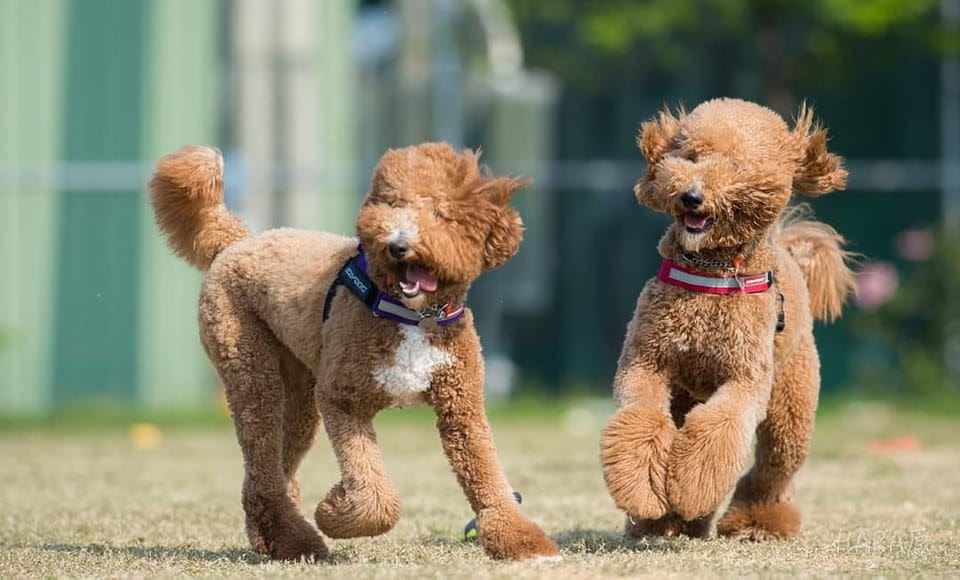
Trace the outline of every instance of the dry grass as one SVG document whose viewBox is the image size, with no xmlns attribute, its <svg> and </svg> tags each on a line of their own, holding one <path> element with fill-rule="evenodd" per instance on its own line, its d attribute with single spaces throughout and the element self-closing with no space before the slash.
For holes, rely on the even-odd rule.
<svg viewBox="0 0 960 580">
<path fill-rule="evenodd" d="M 799 480 L 799 494 L 805 514 L 805 532 L 800 540 L 768 544 L 753 544 L 722 540 L 625 540 L 621 534 L 622 519 L 606 495 L 597 462 L 598 431 L 610 408 L 586 404 L 558 414 L 508 415 L 493 419 L 499 448 L 513 485 L 526 495 L 526 511 L 560 542 L 566 560 L 557 564 L 497 564 L 486 560 L 478 547 L 456 541 L 470 513 L 444 460 L 429 418 L 421 410 L 389 415 L 377 424 L 388 465 L 404 503 L 404 517 L 395 530 L 382 538 L 331 542 L 332 562 L 319 565 L 269 563 L 246 549 L 239 498 L 242 463 L 229 426 L 167 430 L 155 449 L 135 450 L 126 430 L 68 431 L 20 430 L 0 435 L 0 576 L 121 576 L 138 575 L 414 577 L 594 577 L 636 575 L 825 575 L 829 574 L 934 575 L 960 573 L 960 458 L 955 421 L 899 414 L 884 406 L 853 407 L 821 418 L 815 452 Z M 337 478 L 329 447 L 321 438 L 302 471 L 307 506 L 314 505 Z M 870 440 L 913 433 L 919 440 L 919 449 L 890 452 L 867 451 Z"/>
</svg>

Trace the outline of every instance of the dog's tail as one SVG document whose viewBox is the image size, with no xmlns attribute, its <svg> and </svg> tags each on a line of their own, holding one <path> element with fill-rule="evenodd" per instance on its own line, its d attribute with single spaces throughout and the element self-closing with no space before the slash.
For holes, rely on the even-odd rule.
<svg viewBox="0 0 960 580">
<path fill-rule="evenodd" d="M 840 316 L 843 304 L 849 294 L 856 291 L 855 277 L 850 265 L 853 254 L 844 250 L 845 239 L 830 226 L 811 218 L 809 208 L 803 204 L 789 209 L 782 217 L 774 234 L 775 241 L 787 248 L 799 266 L 806 281 L 813 315 L 819 320 L 833 321 Z"/>
<path fill-rule="evenodd" d="M 156 222 L 174 251 L 200 270 L 206 270 L 218 254 L 232 244 L 250 236 L 249 231 L 241 220 L 229 213 L 223 203 L 223 160 L 219 152 L 209 147 L 201 146 L 188 146 L 162 158 L 157 165 L 156 171 L 149 185 Z"/>
</svg>

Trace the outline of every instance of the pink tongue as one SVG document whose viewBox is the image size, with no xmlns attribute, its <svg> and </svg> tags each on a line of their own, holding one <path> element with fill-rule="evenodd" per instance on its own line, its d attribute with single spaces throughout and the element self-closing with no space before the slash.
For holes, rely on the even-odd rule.
<svg viewBox="0 0 960 580">
<path fill-rule="evenodd" d="M 686 226 L 695 229 L 702 229 L 706 225 L 708 218 L 707 216 L 700 216 L 690 213 L 684 213 L 684 222 Z"/>
<path fill-rule="evenodd" d="M 438 284 L 438 277 L 428 270 L 418 265 L 408 265 L 406 273 L 406 280 L 410 283 L 419 283 L 421 291 L 432 292 L 436 291 Z"/>
</svg>

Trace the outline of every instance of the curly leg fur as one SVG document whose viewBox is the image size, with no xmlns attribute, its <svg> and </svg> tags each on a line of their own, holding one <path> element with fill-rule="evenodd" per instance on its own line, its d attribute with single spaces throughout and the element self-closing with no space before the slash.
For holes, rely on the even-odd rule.
<svg viewBox="0 0 960 580">
<path fill-rule="evenodd" d="M 288 495 L 298 507 L 302 507 L 297 471 L 304 456 L 312 446 L 318 429 L 320 418 L 315 401 L 314 392 L 315 379 L 311 372 L 288 351 L 284 351 L 280 359 L 280 366 L 284 389 L 283 448 L 282 452 L 284 472 L 288 481 Z"/>
<path fill-rule="evenodd" d="M 819 388 L 819 369 L 817 353 L 811 338 L 802 344 L 778 374 L 766 419 L 758 427 L 755 465 L 739 482 L 730 507 L 718 523 L 718 533 L 725 536 L 759 541 L 795 537 L 800 531 L 800 514 L 794 503 L 791 480 L 802 465 L 809 449 Z"/>
<path fill-rule="evenodd" d="M 666 462 L 676 430 L 669 411 L 670 393 L 667 381 L 663 376 L 649 371 L 641 365 L 632 364 L 637 355 L 632 343 L 625 346 L 615 381 L 615 387 L 621 407 L 605 427 L 601 440 L 601 459 L 604 477 L 608 490 L 616 505 L 635 520 L 656 519 L 665 515 L 668 509 L 665 486 Z"/>
<path fill-rule="evenodd" d="M 689 521 L 674 513 L 667 513 L 661 517 L 652 519 L 627 515 L 624 531 L 629 535 L 636 537 L 663 536 L 669 537 L 683 535 L 694 538 L 705 538 L 709 535 L 713 514 Z M 699 403 L 683 388 L 674 388 L 671 395 L 670 408 L 673 424 L 678 428 L 682 428 L 685 422 L 687 414 Z M 665 511 L 670 508 L 667 504 L 665 487 L 666 457 L 669 453 L 670 443 L 668 442 L 664 451 L 664 457 L 659 465 L 662 465 L 660 482 L 663 487 L 663 491 L 661 496 Z"/>
<path fill-rule="evenodd" d="M 205 328 L 204 343 L 222 379 L 235 424 L 237 437 L 244 456 L 246 472 L 242 496 L 248 537 L 253 548 L 274 558 L 286 560 L 321 559 L 327 557 L 327 548 L 318 533 L 303 519 L 290 492 L 294 488 L 295 452 L 290 451 L 284 467 L 284 451 L 285 444 L 284 423 L 285 378 L 280 360 L 288 355 L 263 323 L 248 313 L 234 309 L 228 299 L 206 296 L 205 305 L 211 324 Z M 308 418 L 293 431 L 304 435 L 310 430 Z M 295 444 L 291 441 L 290 450 L 304 448 L 304 441 Z M 220 334 L 226 332 L 235 340 L 219 340 Z"/>
<path fill-rule="evenodd" d="M 601 458 L 606 485 L 617 507 L 636 519 L 656 519 L 666 514 L 668 508 L 665 489 L 666 461 L 676 430 L 670 417 L 659 408 L 636 405 L 618 411 L 604 429 L 601 446 Z"/>
<path fill-rule="evenodd" d="M 694 520 L 712 513 L 724 499 L 742 470 L 750 448 L 752 432 L 757 423 L 758 410 L 765 401 L 756 400 L 759 396 L 750 385 L 728 384 L 723 387 L 709 400 L 688 413 L 683 426 L 674 438 L 667 463 L 666 491 L 670 509 L 686 520 Z"/>
<path fill-rule="evenodd" d="M 385 471 L 372 423 L 372 417 L 357 415 L 339 409 L 335 403 L 323 402 L 321 406 L 324 423 L 339 463 L 342 479 L 317 506 L 315 516 L 318 527 L 327 535 L 334 538 L 347 538 L 382 535 L 392 529 L 400 517 L 401 509 L 394 488 Z"/>
<path fill-rule="evenodd" d="M 500 560 L 517 560 L 541 557 L 558 557 L 559 551 L 555 544 L 538 526 L 523 515 L 512 496 L 512 491 L 499 464 L 483 405 L 482 382 L 454 390 L 448 385 L 431 393 L 429 401 L 435 410 L 443 448 L 466 496 L 477 517 L 478 539 L 488 556 Z M 440 380 L 451 381 L 461 373 L 451 373 Z M 454 397 L 438 396 L 440 392 L 457 393 Z"/>
<path fill-rule="evenodd" d="M 793 501 L 782 501 L 782 502 L 766 504 L 760 503 L 736 502 L 731 505 L 718 524 L 718 535 L 753 541 L 764 541 L 791 538 L 799 535 L 801 520 L 800 514 Z"/>
</svg>

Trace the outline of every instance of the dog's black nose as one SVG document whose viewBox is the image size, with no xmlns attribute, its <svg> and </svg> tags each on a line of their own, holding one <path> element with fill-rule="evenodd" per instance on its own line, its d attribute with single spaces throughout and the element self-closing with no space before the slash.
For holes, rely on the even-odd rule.
<svg viewBox="0 0 960 580">
<path fill-rule="evenodd" d="M 398 260 L 402 259 L 406 256 L 410 249 L 409 245 L 405 242 L 401 241 L 396 241 L 398 242 L 393 242 L 388 245 L 388 251 L 391 257 Z"/>
<path fill-rule="evenodd" d="M 686 190 L 682 195 L 680 199 L 684 206 L 688 208 L 694 209 L 700 206 L 703 202 L 703 196 L 699 189 L 695 188 Z"/>
</svg>

